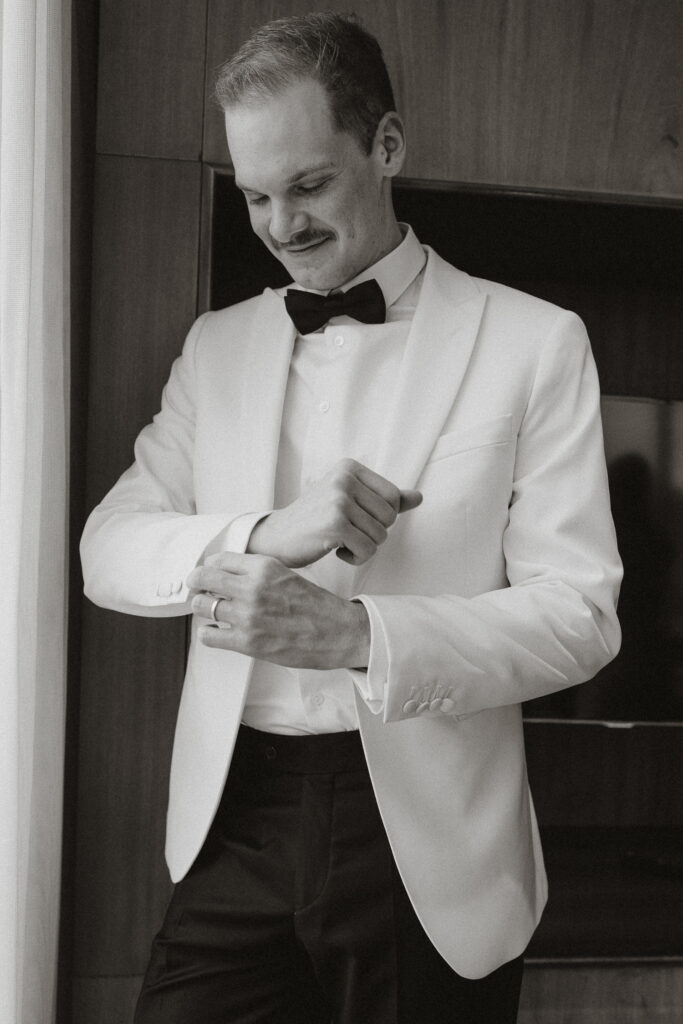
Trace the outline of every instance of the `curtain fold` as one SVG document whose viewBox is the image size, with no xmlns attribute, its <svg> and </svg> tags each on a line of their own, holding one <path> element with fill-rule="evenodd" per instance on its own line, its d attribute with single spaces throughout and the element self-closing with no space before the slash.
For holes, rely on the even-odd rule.
<svg viewBox="0 0 683 1024">
<path fill-rule="evenodd" d="M 60 875 L 66 669 L 69 329 L 68 318 L 70 5 L 62 0 L 0 0 L 0 565 L 0 865 L 0 1016 L 4 1024 L 49 1024 L 55 1017 Z"/>
</svg>

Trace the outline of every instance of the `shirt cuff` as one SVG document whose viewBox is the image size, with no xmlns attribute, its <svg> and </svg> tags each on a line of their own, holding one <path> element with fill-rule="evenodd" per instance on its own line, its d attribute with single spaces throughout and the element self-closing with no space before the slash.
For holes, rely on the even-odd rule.
<svg viewBox="0 0 683 1024">
<path fill-rule="evenodd" d="M 365 596 L 357 596 L 351 599 L 362 603 L 369 617 L 371 634 L 369 662 L 366 670 L 348 669 L 357 689 L 371 712 L 377 715 L 383 711 L 389 666 L 389 655 L 386 634 L 381 619 L 373 602 Z"/>
<path fill-rule="evenodd" d="M 205 549 L 202 561 L 211 555 L 223 552 L 245 553 L 253 530 L 257 523 L 270 514 L 270 510 L 264 512 L 243 514 L 235 518 L 222 530 L 217 534 Z"/>
</svg>

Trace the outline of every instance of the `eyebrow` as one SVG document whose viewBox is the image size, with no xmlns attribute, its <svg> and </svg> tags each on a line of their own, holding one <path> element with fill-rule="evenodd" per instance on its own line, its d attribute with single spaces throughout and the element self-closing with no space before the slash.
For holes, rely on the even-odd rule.
<svg viewBox="0 0 683 1024">
<path fill-rule="evenodd" d="M 334 169 L 334 164 L 327 162 L 322 164 L 313 166 L 297 172 L 286 181 L 286 185 L 292 185 L 303 179 L 315 174 Z M 259 190 L 251 188 L 235 179 L 235 186 L 242 191 L 258 193 Z"/>
</svg>

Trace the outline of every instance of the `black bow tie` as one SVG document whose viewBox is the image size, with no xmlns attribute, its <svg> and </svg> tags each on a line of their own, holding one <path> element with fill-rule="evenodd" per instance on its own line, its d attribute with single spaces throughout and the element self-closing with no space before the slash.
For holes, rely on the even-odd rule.
<svg viewBox="0 0 683 1024">
<path fill-rule="evenodd" d="M 375 280 L 369 280 L 353 287 L 345 292 L 337 292 L 326 296 L 294 289 L 287 290 L 285 301 L 286 309 L 299 333 L 306 334 L 324 326 L 332 317 L 346 315 L 365 323 L 384 323 L 386 316 L 386 304 L 380 287 Z"/>
</svg>

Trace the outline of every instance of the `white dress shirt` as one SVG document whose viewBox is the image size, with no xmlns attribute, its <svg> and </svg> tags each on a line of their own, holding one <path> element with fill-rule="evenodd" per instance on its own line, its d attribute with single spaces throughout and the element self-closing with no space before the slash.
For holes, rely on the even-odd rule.
<svg viewBox="0 0 683 1024">
<path fill-rule="evenodd" d="M 421 284 L 426 255 L 412 229 L 402 224 L 403 240 L 392 252 L 348 282 L 344 289 L 374 277 L 382 289 L 388 311 L 385 324 L 363 324 L 346 316 L 333 317 L 321 330 L 295 338 L 284 403 L 276 471 L 274 508 L 282 508 L 295 500 L 308 483 L 320 478 L 338 461 L 349 456 L 372 469 L 381 428 L 398 373 Z M 380 624 L 371 620 L 371 651 L 369 671 L 292 669 L 255 659 L 243 719 L 244 724 L 264 731 L 296 735 L 358 729 L 353 690 L 354 682 L 373 711 L 381 711 L 387 659 L 386 642 Z M 353 597 L 354 569 L 331 552 L 313 565 L 297 570 L 303 577 L 346 599 Z M 271 510 L 263 510 L 234 519 L 219 542 L 222 550 L 245 551 L 253 526 Z"/>
</svg>

